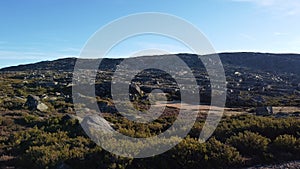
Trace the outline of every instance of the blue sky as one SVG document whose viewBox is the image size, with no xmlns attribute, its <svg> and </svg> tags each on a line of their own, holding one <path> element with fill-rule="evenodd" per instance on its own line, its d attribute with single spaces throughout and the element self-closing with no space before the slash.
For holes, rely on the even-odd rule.
<svg viewBox="0 0 300 169">
<path fill-rule="evenodd" d="M 128 1 L 122 0 L 101 1 L 53 0 L 28 0 L 24 1 L 14 0 L 0 1 L 0 67 L 34 62 L 44 60 L 52 60 L 58 58 L 78 56 L 81 49 L 92 34 L 100 28 L 110 22 L 120 17 L 135 13 L 144 12 L 161 12 L 175 15 L 184 19 L 195 25 L 203 32 L 213 45 L 217 52 L 248 51 L 263 52 L 286 53 L 300 53 L 300 0 L 192 0 L 188 1 L 176 0 L 153 0 L 149 1 L 141 0 L 132 0 Z M 181 52 L 188 52 L 182 45 L 167 38 L 154 36 L 145 36 L 130 39 L 112 50 L 110 57 L 125 57 L 135 51 L 150 48 L 160 48 L 168 51 L 172 53 Z"/>
</svg>

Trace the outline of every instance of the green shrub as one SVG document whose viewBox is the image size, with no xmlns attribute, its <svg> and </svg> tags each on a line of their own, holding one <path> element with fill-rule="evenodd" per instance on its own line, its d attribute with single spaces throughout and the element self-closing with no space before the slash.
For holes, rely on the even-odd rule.
<svg viewBox="0 0 300 169">
<path fill-rule="evenodd" d="M 274 141 L 273 144 L 274 148 L 278 151 L 294 151 L 296 148 L 297 138 L 293 137 L 295 136 L 289 135 L 282 135 L 278 136 Z"/>
<path fill-rule="evenodd" d="M 23 104 L 24 106 L 25 101 L 20 99 L 14 98 L 10 98 L 3 100 L 1 104 L 1 108 L 7 110 L 22 110 L 23 108 Z"/>
<path fill-rule="evenodd" d="M 233 147 L 229 145 L 224 144 L 214 138 L 212 138 L 207 142 L 207 146 L 208 158 L 209 168 L 229 168 L 241 166 L 243 163 L 243 159 L 240 155 L 238 151 Z"/>
<path fill-rule="evenodd" d="M 165 161 L 165 165 L 164 163 L 163 166 L 171 166 L 168 168 L 176 168 L 176 165 L 181 167 L 182 168 L 198 168 L 200 165 L 203 168 L 208 166 L 205 166 L 207 163 L 208 158 L 207 153 L 206 144 L 201 144 L 197 139 L 191 138 L 188 137 L 181 142 L 169 152 L 168 156 L 171 158 L 169 161 Z M 167 155 L 163 155 L 161 156 L 165 156 Z"/>
<path fill-rule="evenodd" d="M 242 154 L 250 156 L 260 156 L 267 152 L 268 146 L 270 142 L 270 139 L 267 138 L 260 135 L 261 134 L 250 132 L 251 131 L 246 131 L 242 133 L 238 133 L 238 135 L 231 136 L 231 137 L 225 142 L 237 148 Z"/>
<path fill-rule="evenodd" d="M 38 117 L 34 115 L 26 114 L 24 117 L 24 119 L 25 123 L 30 124 L 32 124 L 38 121 L 40 119 Z"/>
<path fill-rule="evenodd" d="M 276 157 L 280 159 L 296 159 L 300 158 L 300 139 L 297 140 L 297 138 L 291 135 L 288 135 L 284 134 L 286 135 L 281 135 L 276 138 L 273 142 L 271 148 L 271 150 Z"/>
<path fill-rule="evenodd" d="M 245 165 L 263 164 L 268 163 L 270 159 L 274 162 L 281 160 L 294 160 L 300 158 L 300 141 L 299 136 L 300 120 L 295 118 L 277 119 L 269 117 L 261 117 L 246 115 L 227 117 L 223 118 L 212 138 L 202 144 L 198 141 L 198 137 L 203 125 L 203 121 L 197 122 L 190 134 L 176 146 L 170 150 L 162 154 L 152 157 L 144 159 L 136 159 L 124 158 L 113 155 L 99 147 L 89 139 L 83 131 L 78 121 L 69 116 L 63 116 L 56 114 L 51 115 L 51 117 L 44 119 L 34 115 L 30 115 L 23 112 L 19 115 L 14 117 L 8 116 L 0 117 L 0 123 L 3 127 L 4 133 L 11 132 L 11 136 L 0 140 L 4 140 L 0 144 L 7 148 L 2 150 L 7 154 L 16 155 L 20 163 L 16 163 L 16 167 L 25 168 L 56 168 L 58 164 L 65 163 L 75 169 L 88 168 L 94 169 L 107 168 L 145 168 L 149 169 L 164 168 L 236 168 L 245 167 Z M 137 137 L 147 137 L 152 136 L 161 132 L 168 128 L 177 117 L 173 115 L 169 115 L 163 116 L 157 120 L 148 124 L 139 124 L 117 115 L 111 115 L 105 114 L 105 118 L 114 124 L 115 129 L 127 135 Z M 170 140 L 164 140 L 158 143 L 154 142 L 148 145 L 138 142 L 134 144 L 125 141 L 121 143 L 115 140 L 113 140 L 106 145 L 113 148 L 128 147 L 133 151 L 138 151 L 138 148 L 142 147 L 150 150 L 152 145 L 163 145 L 180 138 L 173 138 Z M 23 125 L 18 130 L 14 127 L 17 120 L 22 120 L 31 125 Z"/>
</svg>

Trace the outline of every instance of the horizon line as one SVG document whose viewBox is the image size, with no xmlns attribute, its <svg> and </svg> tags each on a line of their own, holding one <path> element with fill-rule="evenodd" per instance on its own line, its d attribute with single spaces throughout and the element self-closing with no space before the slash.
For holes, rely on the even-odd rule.
<svg viewBox="0 0 300 169">
<path fill-rule="evenodd" d="M 300 55 L 300 53 L 288 52 L 269 52 L 251 51 L 223 51 L 219 52 L 207 54 L 203 54 L 201 55 L 194 53 L 187 53 L 189 52 L 177 53 L 160 54 L 146 55 L 140 55 L 132 57 L 124 56 L 106 56 L 102 58 L 105 59 L 117 59 L 132 58 L 141 57 L 154 56 L 173 55 L 183 55 L 185 54 L 190 55 L 194 55 L 205 56 L 215 54 L 228 54 L 245 53 L 249 53 L 264 54 L 283 55 Z M 51 59 L 47 60 L 48 59 L 43 60 L 39 60 L 28 63 L 15 64 L 15 65 L 0 66 L 0 69 L 4 69 L 5 68 L 21 66 L 30 64 L 34 64 L 42 62 L 53 61 L 62 59 L 66 59 L 71 58 L 80 59 L 80 56 L 81 55 L 75 55 L 73 56 L 64 56 Z M 82 59 L 98 59 L 96 58 L 81 58 Z"/>
</svg>

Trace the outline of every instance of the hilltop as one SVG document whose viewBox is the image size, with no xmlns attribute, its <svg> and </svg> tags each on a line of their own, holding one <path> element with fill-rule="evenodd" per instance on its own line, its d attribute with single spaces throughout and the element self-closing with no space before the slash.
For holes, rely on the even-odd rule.
<svg viewBox="0 0 300 169">
<path fill-rule="evenodd" d="M 283 73 L 294 73 L 296 74 L 300 72 L 300 54 L 281 54 L 263 53 L 241 52 L 235 53 L 219 53 L 220 58 L 225 68 L 230 67 L 234 67 L 238 68 L 240 67 L 250 69 L 272 72 Z M 73 71 L 74 66 L 76 62 L 77 58 L 65 58 L 52 61 L 44 61 L 30 64 L 15 66 L 8 67 L 0 69 L 0 71 L 20 71 L 43 70 L 52 70 L 69 71 Z M 190 63 L 197 62 L 198 58 L 198 55 L 192 54 L 176 54 L 180 57 L 186 62 Z M 118 63 L 124 59 L 114 59 L 106 58 L 102 60 L 105 64 L 109 64 L 113 65 Z M 90 62 L 93 62 L 93 60 L 85 59 L 79 59 L 87 64 Z M 163 55 L 160 56 L 163 57 Z"/>
</svg>

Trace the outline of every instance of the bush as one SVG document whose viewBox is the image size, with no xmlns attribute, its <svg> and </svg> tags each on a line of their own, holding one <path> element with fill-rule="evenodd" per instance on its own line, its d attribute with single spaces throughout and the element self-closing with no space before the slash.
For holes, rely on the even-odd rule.
<svg viewBox="0 0 300 169">
<path fill-rule="evenodd" d="M 271 148 L 271 150 L 276 157 L 282 159 L 296 159 L 300 158 L 300 140 L 291 135 L 288 135 L 284 134 L 286 135 L 281 135 L 276 138 L 273 142 Z"/>
<path fill-rule="evenodd" d="M 229 145 L 224 144 L 214 138 L 211 138 L 207 143 L 207 150 L 208 154 L 209 168 L 229 168 L 241 166 L 243 164 L 243 160 L 238 151 L 233 147 Z"/>
<path fill-rule="evenodd" d="M 225 142 L 237 148 L 242 154 L 250 156 L 261 156 L 266 153 L 268 148 L 268 144 L 270 143 L 270 139 L 267 138 L 260 135 L 261 134 L 250 132 L 251 131 L 246 131 L 242 133 L 238 133 L 238 135 L 231 136 L 231 137 Z"/>
<path fill-rule="evenodd" d="M 206 166 L 208 158 L 207 153 L 206 144 L 202 144 L 196 139 L 190 138 L 186 138 L 174 148 L 170 151 L 168 155 L 171 159 L 168 161 L 163 161 L 167 164 L 163 164 L 163 166 L 171 166 L 168 168 L 176 168 L 176 165 L 181 167 L 179 168 L 185 168 L 189 169 L 190 168 L 198 168 L 200 165 L 203 169 L 204 168 L 209 166 Z M 166 155 L 161 155 L 164 156 Z"/>
<path fill-rule="evenodd" d="M 206 142 L 201 144 L 198 140 L 198 137 L 204 122 L 200 121 L 196 122 L 193 129 L 188 136 L 172 149 L 162 154 L 152 157 L 144 159 L 137 159 L 123 158 L 113 155 L 99 147 L 88 138 L 80 126 L 79 121 L 74 119 L 72 116 L 55 114 L 48 118 L 41 118 L 25 113 L 16 117 L 0 117 L 0 124 L 4 126 L 5 131 L 11 131 L 11 137 L 0 138 L 0 145 L 4 147 L 5 154 L 11 154 L 19 159 L 19 163 L 16 163 L 16 167 L 25 168 L 57 168 L 57 164 L 66 164 L 75 169 L 88 168 L 94 169 L 107 168 L 145 168 L 149 169 L 166 168 L 236 168 L 246 167 L 246 165 L 265 164 L 269 162 L 277 162 L 281 160 L 296 160 L 300 159 L 300 142 L 299 135 L 300 120 L 295 118 L 277 119 L 269 117 L 259 117 L 246 115 L 227 117 L 223 118 L 213 137 Z M 104 114 L 106 119 L 113 123 L 115 129 L 130 136 L 139 137 L 148 137 L 160 133 L 169 127 L 177 116 L 171 115 L 166 115 L 151 123 L 142 125 L 131 121 L 121 116 Z M 145 145 L 140 142 L 133 144 L 125 141 L 121 144 L 114 139 L 106 145 L 113 148 L 126 147 L 133 151 L 138 151 L 138 147 L 144 147 L 148 152 L 152 145 L 163 145 L 179 139 L 175 137 L 170 140 L 164 140 Z M 17 129 L 14 126 L 18 119 L 31 125 L 24 125 Z M 24 118 L 19 118 L 23 115 Z"/>
<path fill-rule="evenodd" d="M 296 147 L 297 140 L 294 136 L 290 135 L 282 135 L 278 136 L 274 141 L 273 143 L 274 149 L 275 147 L 277 151 L 294 151 Z"/>
<path fill-rule="evenodd" d="M 139 168 L 157 169 L 174 168 L 188 169 L 195 168 L 201 168 L 205 169 L 216 168 L 236 168 L 242 166 L 243 160 L 239 153 L 235 148 L 228 145 L 222 143 L 214 138 L 205 143 L 199 143 L 198 139 L 187 137 L 181 142 L 176 146 L 170 150 L 162 154 L 152 157 L 154 158 L 138 159 L 134 159 L 133 164 L 129 167 L 130 169 Z"/>
<path fill-rule="evenodd" d="M 23 104 L 24 106 L 25 101 L 19 99 L 13 98 L 12 99 L 8 99 L 4 100 L 3 101 L 1 104 L 1 108 L 7 110 L 22 110 L 23 108 Z"/>
<path fill-rule="evenodd" d="M 24 120 L 26 124 L 32 124 L 38 121 L 40 119 L 38 117 L 34 115 L 27 114 L 24 116 Z"/>
</svg>

